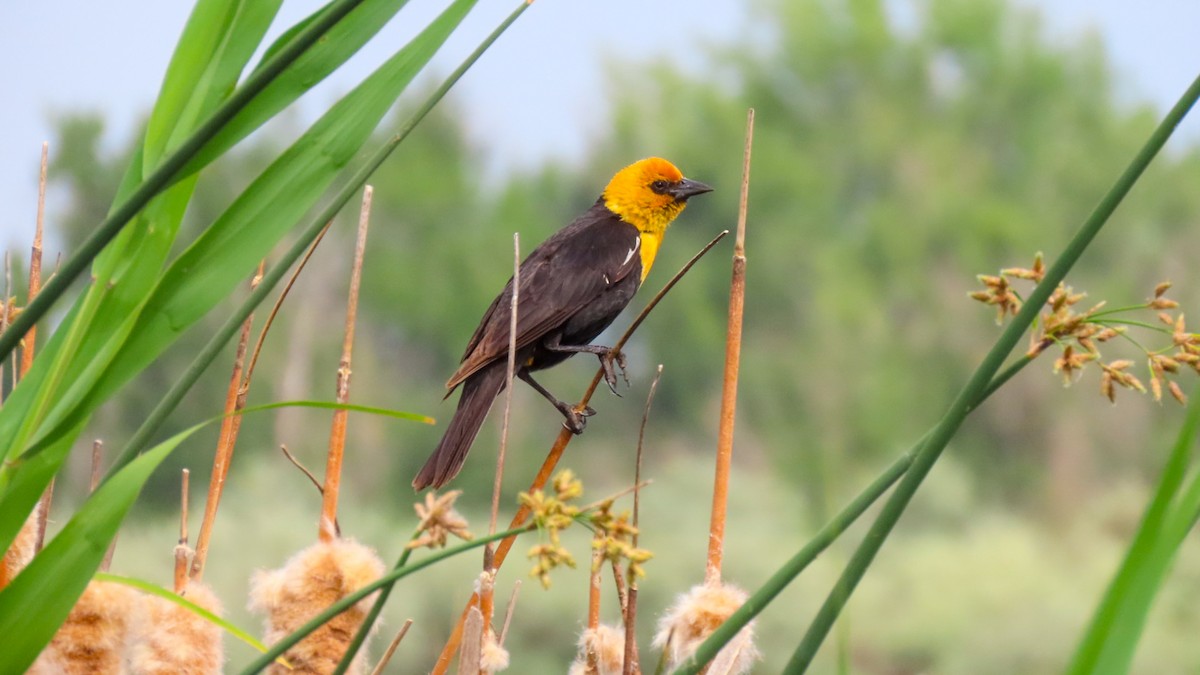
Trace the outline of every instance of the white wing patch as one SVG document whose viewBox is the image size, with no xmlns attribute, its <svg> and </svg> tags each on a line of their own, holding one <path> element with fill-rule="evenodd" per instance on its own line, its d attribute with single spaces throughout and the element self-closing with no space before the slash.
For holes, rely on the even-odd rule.
<svg viewBox="0 0 1200 675">
<path fill-rule="evenodd" d="M 635 241 L 634 246 L 628 251 L 626 257 L 622 263 L 622 267 L 629 262 L 640 246 L 641 240 L 640 235 Z"/>
</svg>

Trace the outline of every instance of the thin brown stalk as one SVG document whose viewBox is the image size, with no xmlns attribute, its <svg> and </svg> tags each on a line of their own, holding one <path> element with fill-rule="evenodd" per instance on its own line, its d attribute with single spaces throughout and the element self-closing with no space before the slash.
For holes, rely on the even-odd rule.
<svg viewBox="0 0 1200 675">
<path fill-rule="evenodd" d="M 662 299 L 695 264 L 729 233 L 726 229 L 720 233 L 691 258 L 662 288 L 643 309 L 613 346 L 614 353 L 619 352 L 644 320 Z M 478 606 L 479 600 L 478 594 L 473 594 L 467 604 L 432 670 L 432 675 L 445 675 L 453 656 L 458 650 L 462 637 L 462 626 L 471 608 Z M 564 427 L 560 432 L 537 474 L 531 483 L 530 492 L 543 488 L 574 435 Z M 495 569 L 499 569 L 517 537 L 506 537 L 497 548 L 494 560 Z M 586 406 L 604 375 L 602 367 L 596 373 L 577 407 L 581 409 Z M 523 525 L 530 514 L 530 508 L 522 504 L 509 524 L 513 530 Z"/>
<path fill-rule="evenodd" d="M 284 301 L 288 296 L 299 276 L 304 269 L 331 226 L 333 221 L 329 221 L 324 227 L 311 244 L 286 283 L 268 315 L 254 347 L 246 372 L 244 388 L 248 388 L 250 379 L 254 372 L 268 333 L 281 308 Z"/>
<path fill-rule="evenodd" d="M 34 238 L 31 249 L 27 303 L 32 302 L 39 292 L 41 285 L 41 271 L 43 251 L 42 247 L 43 241 L 48 162 L 48 142 L 43 142 L 39 178 L 39 186 Z M 35 354 L 37 327 L 35 322 L 30 328 L 22 340 L 22 357 L 19 375 L 23 378 L 30 368 Z"/>
<path fill-rule="evenodd" d="M 187 528 L 188 518 L 189 488 L 189 469 L 183 468 L 181 476 L 181 501 L 180 534 L 178 542 L 174 552 L 175 559 L 174 574 L 174 592 L 180 594 L 186 589 L 188 580 L 189 556 L 188 545 L 189 537 Z"/>
<path fill-rule="evenodd" d="M 520 281 L 520 248 L 519 233 L 513 233 L 513 290 L 510 301 L 510 330 L 507 363 L 504 408 L 493 490 L 489 524 L 489 536 L 496 531 L 510 423 L 516 346 Z M 495 549 L 494 544 L 490 543 L 484 547 L 483 567 L 485 574 L 492 574 L 491 579 L 493 583 L 481 584 L 479 606 L 486 626 L 491 626 L 494 612 L 494 589 Z M 483 636 L 486 640 L 486 629 Z"/>
<path fill-rule="evenodd" d="M 379 661 L 371 672 L 371 675 L 381 675 L 414 621 L 411 618 L 406 620 L 396 635 L 387 648 Z"/>
<path fill-rule="evenodd" d="M 230 468 L 242 417 L 236 413 L 245 407 L 245 397 L 242 391 L 243 377 L 248 342 L 253 320 L 252 314 L 243 322 L 235 353 L 234 363 L 227 391 L 222 420 L 215 452 L 204 512 L 190 571 L 191 580 L 198 582 L 202 579 L 212 533 L 219 505 Z M 263 276 L 265 262 L 261 262 L 250 284 L 251 290 L 257 287 Z"/>
<path fill-rule="evenodd" d="M 102 475 L 103 441 L 99 439 L 94 439 L 92 447 L 89 487 L 89 493 L 94 492 Z M 100 566 L 100 571 L 105 572 L 109 570 L 114 553 L 117 540 L 115 536 L 110 543 Z"/>
<path fill-rule="evenodd" d="M 44 546 L 48 523 L 48 515 L 52 506 L 52 502 L 55 480 L 52 478 L 46 489 L 43 493 L 40 500 L 37 524 L 37 528 L 35 546 L 35 553 L 41 551 Z"/>
<path fill-rule="evenodd" d="M 102 472 L 102 465 L 103 441 L 99 439 L 94 439 L 92 446 L 89 485 L 89 493 L 94 492 L 99 482 Z"/>
<path fill-rule="evenodd" d="M 319 479 L 290 452 L 285 444 L 281 444 L 280 448 L 283 453 L 290 463 L 302 472 L 316 488 L 320 494 L 324 494 L 324 488 Z"/>
<path fill-rule="evenodd" d="M 458 673 L 460 675 L 477 675 L 480 671 L 482 645 L 485 634 L 483 615 L 478 607 L 471 607 L 465 624 L 463 641 L 460 655 Z"/>
<path fill-rule="evenodd" d="M 41 273 L 43 254 L 43 240 L 48 171 L 48 142 L 43 142 L 39 175 L 39 187 L 34 239 L 31 248 L 28 293 L 27 302 L 31 302 L 41 290 Z M 52 477 L 41 497 L 38 515 L 35 551 L 40 551 L 44 543 L 49 511 L 50 511 L 55 481 Z M 37 328 L 36 322 L 30 328 L 23 339 L 20 377 L 24 378 L 32 364 L 35 355 Z"/>
<path fill-rule="evenodd" d="M 373 192 L 373 186 L 367 185 L 364 190 L 358 225 L 348 298 L 341 357 L 337 373 L 336 401 L 341 405 L 349 402 L 352 356 L 363 261 L 366 245 Z M 341 473 L 343 464 L 348 411 L 343 408 L 334 411 L 330 435 L 323 494 L 323 502 L 318 531 L 320 541 L 329 542 L 337 537 L 336 525 Z"/>
<path fill-rule="evenodd" d="M 600 546 L 594 546 L 593 550 L 589 580 L 587 630 L 595 634 L 600 624 L 600 608 L 602 584 L 601 574 L 602 570 L 603 550 Z M 599 673 L 599 656 L 596 651 L 594 641 L 588 641 L 585 650 L 587 673 L 593 675 Z M 601 533 L 597 530 L 595 537 L 597 541 L 602 537 Z"/>
<path fill-rule="evenodd" d="M 658 364 L 655 377 L 650 386 L 639 431 L 635 463 L 635 475 L 631 523 L 634 529 L 631 538 L 631 546 L 636 549 L 639 543 L 640 503 L 640 489 L 644 447 L 645 432 L 653 402 L 663 371 L 663 364 Z M 623 662 L 623 675 L 629 675 L 640 672 L 640 666 L 636 640 L 636 601 L 638 588 L 636 575 L 631 572 L 629 576 L 629 587 L 623 611 L 625 630 L 625 646 Z"/>
<path fill-rule="evenodd" d="M 520 252 L 519 233 L 514 233 L 513 238 L 514 253 L 513 262 L 514 271 L 512 284 L 513 290 L 510 303 L 510 329 L 506 379 L 505 401 L 496 471 L 489 524 L 489 535 L 495 533 L 497 524 L 504 463 L 506 452 L 511 412 L 512 386 L 515 369 L 515 359 L 520 280 Z M 485 546 L 485 570 L 491 569 L 491 564 L 494 551 L 492 544 Z"/>
<path fill-rule="evenodd" d="M 748 110 L 741 190 L 730 293 L 730 303 L 726 345 L 726 353 L 713 494 L 712 511 L 706 569 L 706 583 L 713 584 L 720 583 L 727 509 L 729 475 L 731 471 L 737 386 L 740 361 L 744 303 L 746 258 L 744 246 L 754 119 L 754 109 Z"/>
<path fill-rule="evenodd" d="M 505 644 L 512 618 L 515 610 L 515 606 L 521 585 L 521 582 L 518 578 L 515 582 L 506 611 L 502 628 L 497 641 L 498 645 L 502 647 Z"/>
</svg>

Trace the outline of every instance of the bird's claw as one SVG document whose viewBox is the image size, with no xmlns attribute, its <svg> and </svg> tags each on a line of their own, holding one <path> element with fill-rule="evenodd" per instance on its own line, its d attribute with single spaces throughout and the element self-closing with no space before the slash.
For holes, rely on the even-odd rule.
<svg viewBox="0 0 1200 675">
<path fill-rule="evenodd" d="M 600 358 L 605 380 L 611 392 L 619 397 L 621 396 L 617 390 L 617 375 L 616 371 L 619 367 L 621 376 L 627 387 L 631 385 L 627 375 L 627 360 L 623 352 L 611 350 Z"/>
<path fill-rule="evenodd" d="M 596 411 L 588 405 L 581 410 L 571 406 L 565 406 L 562 410 L 564 417 L 563 427 L 572 433 L 578 435 L 582 433 L 586 426 L 587 418 L 595 415 Z"/>
</svg>

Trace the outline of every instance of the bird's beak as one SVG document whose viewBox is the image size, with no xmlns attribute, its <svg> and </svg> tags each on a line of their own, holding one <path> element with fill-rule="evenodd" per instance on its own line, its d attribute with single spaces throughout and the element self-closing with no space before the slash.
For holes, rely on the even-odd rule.
<svg viewBox="0 0 1200 675">
<path fill-rule="evenodd" d="M 713 188 L 701 182 L 683 178 L 668 189 L 667 193 L 674 197 L 678 201 L 686 201 L 689 197 L 713 191 Z"/>
</svg>

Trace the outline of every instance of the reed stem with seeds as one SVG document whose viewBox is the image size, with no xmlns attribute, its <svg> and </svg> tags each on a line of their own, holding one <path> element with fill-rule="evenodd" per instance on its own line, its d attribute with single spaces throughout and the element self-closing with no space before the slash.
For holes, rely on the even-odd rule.
<svg viewBox="0 0 1200 675">
<path fill-rule="evenodd" d="M 648 393 L 639 432 L 635 463 L 635 471 L 633 497 L 631 547 L 638 549 L 640 530 L 640 494 L 645 432 L 654 397 L 663 373 L 663 365 L 659 363 Z M 623 608 L 625 632 L 625 646 L 623 660 L 623 675 L 633 675 L 640 672 L 640 659 L 637 646 L 636 635 L 637 602 L 638 586 L 637 575 L 631 570 L 625 604 Z"/>
<path fill-rule="evenodd" d="M 739 372 L 744 308 L 746 259 L 744 246 L 754 120 L 754 109 L 750 108 L 747 115 L 743 170 L 730 290 L 730 301 L 726 340 L 726 352 L 714 482 L 712 508 L 706 565 L 706 583 L 715 584 L 720 583 L 727 512 L 729 475 L 731 470 L 738 376 Z"/>
<path fill-rule="evenodd" d="M 35 225 L 35 234 L 31 249 L 28 298 L 30 302 L 37 296 L 41 288 L 41 272 L 43 253 L 43 240 L 48 171 L 48 142 L 43 142 L 40 165 L 37 210 Z M 44 491 L 39 503 L 35 552 L 40 551 L 44 544 L 49 512 L 51 507 L 55 481 L 53 476 Z M 23 379 L 32 364 L 35 355 L 37 326 L 34 322 L 26 334 L 23 343 L 20 375 Z"/>
<path fill-rule="evenodd" d="M 337 374 L 336 402 L 340 404 L 348 403 L 351 374 L 352 355 L 362 268 L 366 245 L 373 191 L 373 186 L 367 185 L 364 190 L 359 219 L 349 290 L 341 357 Z M 338 536 L 336 525 L 341 473 L 344 457 L 345 439 L 348 411 L 344 409 L 336 409 L 333 414 L 323 493 L 322 510 L 318 529 L 320 541 L 329 542 Z"/>
<path fill-rule="evenodd" d="M 228 475 L 242 419 L 238 412 L 244 408 L 250 379 L 245 367 L 248 340 L 254 317 L 250 313 L 242 323 L 224 408 L 224 415 L 218 436 L 204 512 L 189 576 L 193 582 L 202 580 L 212 533 L 219 505 Z M 251 293 L 255 290 L 263 277 L 266 264 L 262 261 L 250 283 Z"/>
<path fill-rule="evenodd" d="M 179 540 L 174 552 L 175 562 L 173 580 L 173 590 L 179 595 L 186 589 L 188 582 L 189 555 L 188 546 L 189 537 L 187 528 L 188 518 L 189 488 L 189 469 L 183 468 L 181 475 L 181 507 Z"/>
<path fill-rule="evenodd" d="M 504 407 L 501 432 L 493 490 L 488 533 L 494 534 L 497 524 L 511 414 L 517 331 L 520 281 L 520 250 L 519 233 L 513 233 L 513 262 L 512 293 L 510 303 L 510 330 L 507 363 Z M 486 639 L 487 632 L 486 627 L 491 625 L 494 609 L 494 588 L 495 550 L 493 544 L 485 546 L 483 567 L 485 574 L 492 574 L 491 583 L 481 584 L 480 609 L 486 626 L 482 639 Z"/>
</svg>

